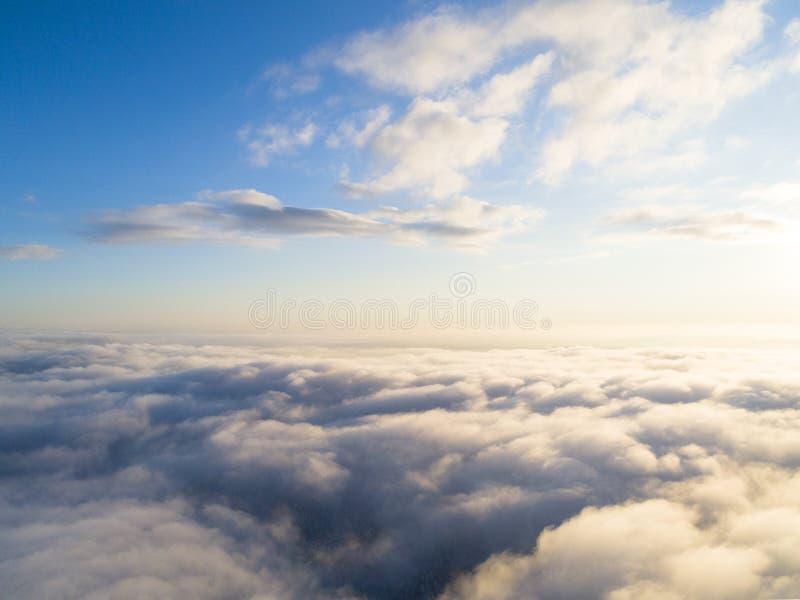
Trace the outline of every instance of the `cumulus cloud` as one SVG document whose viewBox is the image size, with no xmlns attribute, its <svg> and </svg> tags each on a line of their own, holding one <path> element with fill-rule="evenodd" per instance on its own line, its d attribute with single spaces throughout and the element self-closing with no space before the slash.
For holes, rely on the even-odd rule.
<svg viewBox="0 0 800 600">
<path fill-rule="evenodd" d="M 197 511 L 184 501 L 145 502 L 132 499 L 109 499 L 41 508 L 35 511 L 35 521 L 28 521 L 33 512 L 17 507 L 7 514 L 9 525 L 3 532 L 8 545 L 4 547 L 0 572 L 5 594 L 15 598 L 84 598 L 97 600 L 111 598 L 243 598 L 276 599 L 337 597 L 335 590 L 323 595 L 318 590 L 312 574 L 295 569 L 285 561 L 277 550 L 279 541 L 262 524 L 221 506 L 209 505 Z M 262 529 L 261 549 L 237 539 L 243 528 Z M 121 475 L 144 485 L 150 485 L 147 469 L 133 469 Z"/>
<path fill-rule="evenodd" d="M 800 489 L 799 383 L 793 351 L 727 350 L 607 350 L 587 348 L 474 352 L 394 348 L 332 349 L 161 342 L 109 338 L 17 335 L 0 344 L 0 483 L 5 503 L 0 529 L 0 576 L 6 597 L 82 597 L 317 598 L 719 598 L 792 597 L 800 594 L 800 515 L 795 502 Z"/>
<path fill-rule="evenodd" d="M 381 129 L 372 141 L 371 148 L 380 160 L 390 165 L 389 171 L 366 183 L 341 183 L 340 188 L 349 195 L 359 197 L 383 194 L 401 189 L 420 188 L 423 194 L 441 199 L 461 192 L 467 183 L 463 170 L 496 156 L 503 141 L 508 124 L 505 120 L 493 117 L 474 120 L 460 114 L 456 103 L 417 98 L 403 117 Z"/>
<path fill-rule="evenodd" d="M 57 258 L 63 252 L 59 249 L 41 244 L 31 244 L 27 245 L 7 246 L 0 246 L 0 259 L 15 260 L 49 260 Z"/>
<path fill-rule="evenodd" d="M 353 131 L 351 125 L 345 124 L 345 138 L 349 137 L 356 146 L 361 146 L 371 137 L 370 150 L 385 172 L 365 182 L 340 182 L 339 189 L 351 197 L 373 197 L 399 190 L 410 189 L 427 196 L 438 198 L 450 197 L 463 191 L 468 182 L 464 171 L 498 156 L 510 123 L 508 117 L 521 111 L 535 84 L 549 70 L 553 60 L 552 54 L 546 53 L 505 73 L 497 74 L 476 89 L 463 89 L 441 100 L 420 97 L 414 100 L 405 114 L 394 122 L 384 125 L 390 115 L 385 111 L 374 115 L 361 132 Z"/>
<path fill-rule="evenodd" d="M 417 94 L 434 92 L 446 86 L 465 82 L 490 68 L 506 43 L 487 26 L 455 11 L 440 9 L 438 12 L 404 24 L 394 29 L 362 33 L 350 41 L 334 63 L 346 72 L 363 74 L 375 85 Z"/>
<path fill-rule="evenodd" d="M 659 499 L 597 509 L 589 508 L 559 527 L 544 532 L 540 537 L 536 553 L 529 556 L 497 556 L 482 564 L 474 575 L 458 580 L 443 597 L 447 599 L 464 598 L 477 599 L 532 598 L 598 598 L 621 599 L 648 598 L 734 598 L 757 597 L 763 593 L 761 573 L 770 566 L 770 561 L 763 552 L 745 545 L 730 545 L 714 538 L 714 532 L 705 532 L 697 526 L 698 517 L 682 504 Z"/>
<path fill-rule="evenodd" d="M 416 209 L 385 207 L 367 212 L 355 213 L 334 209 L 284 206 L 276 197 L 253 190 L 231 190 L 202 194 L 200 200 L 173 204 L 144 205 L 128 210 L 108 211 L 92 220 L 85 234 L 91 240 L 108 243 L 145 243 L 198 241 L 268 247 L 277 246 L 282 236 L 296 235 L 321 236 L 379 237 L 394 242 L 420 245 L 435 240 L 466 249 L 478 249 L 504 236 L 532 227 L 542 216 L 542 210 L 515 205 L 499 206 L 463 196 L 443 205 L 431 205 Z"/>
<path fill-rule="evenodd" d="M 575 37 L 577 27 L 560 32 L 566 51 L 576 56 L 582 66 L 552 87 L 549 99 L 550 107 L 565 109 L 569 115 L 563 131 L 545 144 L 539 176 L 545 181 L 558 182 L 579 161 L 596 167 L 618 156 L 627 156 L 663 146 L 678 132 L 707 123 L 734 99 L 752 92 L 774 76 L 776 68 L 772 64 L 748 61 L 748 53 L 761 38 L 766 20 L 762 2 L 730 0 L 705 16 L 693 20 L 671 12 L 667 4 L 624 4 L 618 7 L 604 3 L 592 3 L 596 9 L 610 11 L 605 18 L 597 17 L 605 24 L 593 33 L 583 32 Z M 604 27 L 615 27 L 616 34 Z"/>
<path fill-rule="evenodd" d="M 333 62 L 344 72 L 365 77 L 372 85 L 415 97 L 408 115 L 391 126 L 420 138 L 419 125 L 437 130 L 437 147 L 429 152 L 423 140 L 412 149 L 390 134 L 397 129 L 387 129 L 387 139 L 402 149 L 376 153 L 396 165 L 383 177 L 368 182 L 371 193 L 411 186 L 409 155 L 445 171 L 446 181 L 436 181 L 422 168 L 419 172 L 422 181 L 443 195 L 466 184 L 453 173 L 498 154 L 504 130 L 473 127 L 469 134 L 445 121 L 416 123 L 422 106 L 444 112 L 442 102 L 456 102 L 445 110 L 463 118 L 509 117 L 519 112 L 537 79 L 556 62 L 544 108 L 557 124 L 540 142 L 536 178 L 557 185 L 577 164 L 595 167 L 644 160 L 650 169 L 672 168 L 671 155 L 689 156 L 680 149 L 681 135 L 705 126 L 736 99 L 755 91 L 786 68 L 786 59 L 754 59 L 767 20 L 763 0 L 727 0 L 706 13 L 687 16 L 666 3 L 606 0 L 571 0 L 567 2 L 528 2 L 473 12 L 446 8 L 390 29 L 361 33 L 348 42 Z M 543 45 L 551 50 L 527 63 L 519 59 L 540 52 Z M 519 65 L 507 73 L 498 72 L 512 58 Z M 787 25 L 786 38 L 794 41 L 794 23 Z M 459 165 L 460 148 L 471 157 Z M 697 166 L 699 159 L 695 152 L 688 166 Z"/>
</svg>

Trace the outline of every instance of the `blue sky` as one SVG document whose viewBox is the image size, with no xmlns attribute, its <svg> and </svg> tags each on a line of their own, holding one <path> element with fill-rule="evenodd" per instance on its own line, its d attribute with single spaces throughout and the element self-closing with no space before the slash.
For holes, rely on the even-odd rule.
<svg viewBox="0 0 800 600">
<path fill-rule="evenodd" d="M 798 189 L 800 106 L 800 11 L 790 2 L 514 2 L 507 5 L 355 2 L 331 3 L 20 3 L 3 6 L 0 29 L 0 279 L 3 283 L 0 324 L 12 327 L 247 332 L 247 306 L 268 287 L 297 298 L 411 298 L 446 289 L 451 273 L 472 272 L 485 295 L 507 299 L 534 297 L 555 322 L 551 340 L 578 339 L 586 329 L 640 325 L 667 332 L 677 327 L 797 327 Z"/>
</svg>

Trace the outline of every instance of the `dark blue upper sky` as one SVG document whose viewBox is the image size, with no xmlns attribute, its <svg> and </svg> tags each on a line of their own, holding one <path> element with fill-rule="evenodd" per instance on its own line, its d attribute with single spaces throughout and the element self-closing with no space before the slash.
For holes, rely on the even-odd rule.
<svg viewBox="0 0 800 600">
<path fill-rule="evenodd" d="M 395 3 L 357 2 L 334 3 L 222 2 L 162 2 L 128 3 L 86 2 L 4 2 L 0 24 L 0 119 L 2 197 L 5 204 L 29 193 L 65 210 L 148 200 L 144 194 L 168 195 L 215 183 L 231 176 L 247 175 L 234 134 L 250 112 L 265 111 L 265 90 L 255 88 L 260 72 L 271 63 L 294 60 L 323 40 L 335 40 L 344 30 L 371 26 L 392 19 Z"/>
</svg>

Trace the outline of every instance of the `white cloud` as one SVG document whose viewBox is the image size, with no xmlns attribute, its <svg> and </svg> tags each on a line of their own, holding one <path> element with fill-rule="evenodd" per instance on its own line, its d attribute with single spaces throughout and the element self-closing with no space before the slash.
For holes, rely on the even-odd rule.
<svg viewBox="0 0 800 600">
<path fill-rule="evenodd" d="M 349 124 L 332 140 L 336 145 L 342 137 L 359 147 L 372 137 L 370 149 L 377 161 L 389 167 L 383 174 L 365 182 L 339 182 L 339 190 L 352 197 L 362 198 L 375 197 L 399 190 L 409 189 L 419 194 L 441 199 L 461 193 L 469 182 L 463 171 L 498 156 L 509 125 L 507 118 L 521 111 L 535 84 L 549 70 L 553 60 L 552 54 L 546 53 L 505 73 L 497 74 L 476 89 L 462 89 L 441 100 L 416 98 L 404 116 L 384 127 L 389 115 L 388 110 L 373 114 L 361 132 Z"/>
<path fill-rule="evenodd" d="M 251 160 L 257 166 L 267 166 L 273 156 L 290 152 L 300 147 L 309 146 L 313 141 L 318 128 L 310 122 L 300 128 L 292 129 L 282 125 L 267 124 L 259 128 L 255 128 L 249 125 L 242 128 L 238 133 L 239 138 L 249 151 Z"/>
<path fill-rule="evenodd" d="M 788 181 L 783 181 L 768 185 L 755 187 L 744 191 L 740 194 L 741 199 L 757 201 L 766 206 L 774 208 L 783 209 L 791 213 L 798 214 L 800 212 L 797 208 L 800 201 L 800 182 Z"/>
<path fill-rule="evenodd" d="M 457 104 L 452 101 L 436 101 L 419 97 L 414 101 L 404 116 L 380 130 L 372 141 L 371 148 L 378 159 L 390 165 L 384 174 L 363 183 L 343 183 L 339 186 L 344 192 L 355 197 L 378 195 L 405 189 L 418 189 L 420 193 L 442 199 L 457 194 L 465 188 L 467 180 L 462 171 L 498 155 L 508 124 L 505 120 L 493 117 L 473 120 L 459 113 Z"/>
<path fill-rule="evenodd" d="M 538 56 L 529 62 L 515 68 L 508 72 L 495 75 L 476 90 L 465 90 L 456 96 L 462 111 L 473 117 L 508 116 L 520 112 L 532 89 L 541 77 L 549 71 L 553 62 L 554 55 L 550 52 Z"/>
<path fill-rule="evenodd" d="M 606 215 L 603 224 L 610 230 L 600 238 L 610 241 L 633 237 L 689 238 L 721 242 L 747 242 L 791 243 L 797 234 L 800 217 L 797 202 L 800 197 L 800 183 L 785 181 L 769 185 L 756 186 L 740 191 L 731 189 L 713 193 L 714 203 L 703 197 L 708 194 L 703 188 L 680 185 L 656 186 L 632 189 L 626 193 L 626 199 L 637 203 Z M 730 184 L 728 179 L 712 182 L 712 184 Z"/>
<path fill-rule="evenodd" d="M 715 539 L 714 532 L 704 532 L 698 525 L 700 518 L 681 503 L 662 500 L 647 501 L 597 509 L 589 508 L 570 521 L 541 535 L 535 555 L 522 557 L 497 556 L 481 566 L 473 577 L 459 580 L 443 598 L 453 600 L 457 598 L 488 599 L 579 597 L 603 597 L 615 600 L 642 598 L 677 598 L 697 597 L 727 599 L 754 597 L 763 591 L 762 572 L 771 565 L 768 556 L 759 549 L 726 544 L 724 540 Z"/>
<path fill-rule="evenodd" d="M 463 249 L 480 249 L 504 236 L 530 228 L 540 220 L 543 211 L 518 205 L 500 206 L 466 197 L 456 198 L 447 203 L 413 209 L 383 208 L 361 213 L 352 213 L 337 209 L 284 206 L 276 197 L 253 190 L 232 190 L 220 192 L 206 192 L 196 201 L 171 204 L 143 205 L 129 210 L 107 211 L 92 220 L 86 234 L 89 239 L 109 243 L 147 243 L 197 241 L 253 246 L 275 247 L 282 237 L 295 235 L 320 236 L 376 237 L 397 243 L 423 245 L 431 241 L 438 241 Z"/>
<path fill-rule="evenodd" d="M 373 84 L 414 94 L 436 92 L 448 86 L 467 82 L 479 73 L 487 71 L 492 65 L 505 44 L 486 23 L 471 19 L 452 10 L 441 9 L 435 13 L 405 24 L 391 30 L 362 33 L 349 42 L 334 62 L 346 72 L 365 75 Z"/>
<path fill-rule="evenodd" d="M 363 126 L 360 128 L 351 120 L 346 121 L 340 125 L 335 133 L 330 135 L 326 142 L 331 147 L 337 148 L 344 144 L 351 144 L 356 147 L 361 148 L 371 139 L 380 128 L 388 122 L 391 116 L 391 110 L 386 104 L 367 112 L 363 119 L 364 121 Z"/>
<path fill-rule="evenodd" d="M 653 148 L 625 156 L 616 157 L 606 165 L 608 174 L 616 178 L 627 177 L 633 180 L 649 180 L 654 176 L 666 174 L 679 175 L 696 169 L 704 164 L 709 158 L 709 153 L 704 139 L 693 138 L 658 149 Z"/>
<path fill-rule="evenodd" d="M 689 15 L 663 2 L 624 0 L 540 0 L 478 10 L 444 8 L 395 27 L 357 34 L 329 57 L 338 68 L 348 74 L 363 76 L 371 85 L 409 97 L 408 109 L 390 122 L 391 112 L 387 105 L 345 119 L 326 137 L 329 148 L 366 148 L 370 168 L 337 186 L 349 197 L 372 198 L 400 191 L 442 200 L 468 191 L 470 172 L 491 160 L 499 160 L 507 134 L 511 129 L 540 137 L 524 145 L 536 153 L 512 159 L 527 165 L 531 180 L 556 185 L 581 164 L 615 176 L 642 177 L 658 172 L 697 169 L 709 156 L 703 130 L 736 100 L 753 92 L 787 69 L 787 56 L 770 56 L 760 51 L 767 17 L 762 0 L 723 0 L 707 11 Z M 240 134 L 256 165 L 265 165 L 276 155 L 310 145 L 318 130 L 312 123 L 296 129 L 281 125 L 244 128 Z M 543 100 L 534 116 L 522 111 L 537 85 L 542 87 Z M 269 79 L 289 81 L 295 71 L 280 65 L 269 70 Z M 742 148 L 741 138 L 722 136 L 731 148 Z M 790 43 L 796 36 L 794 21 L 784 28 Z"/>
<path fill-rule="evenodd" d="M 30 245 L 7 246 L 0 246 L 0 259 L 15 260 L 49 260 L 57 258 L 63 252 L 59 249 L 41 244 L 28 244 Z"/>
<path fill-rule="evenodd" d="M 762 38 L 766 18 L 762 0 L 727 0 L 709 13 L 696 16 L 682 14 L 665 3 L 601 0 L 573 0 L 566 2 L 534 2 L 473 13 L 443 10 L 388 30 L 362 33 L 347 44 L 335 63 L 346 72 L 362 74 L 374 85 L 418 96 L 413 105 L 456 98 L 468 99 L 458 112 L 472 117 L 505 116 L 518 112 L 535 81 L 555 57 L 558 64 L 548 96 L 549 113 L 560 124 L 542 141 L 537 178 L 555 185 L 578 163 L 596 168 L 611 163 L 646 161 L 651 169 L 674 168 L 676 161 L 662 156 L 681 135 L 713 121 L 729 103 L 761 87 L 783 68 L 780 60 L 756 62 L 749 54 Z M 535 44 L 549 44 L 552 50 L 538 60 L 504 74 L 496 74 L 497 65 L 512 52 L 522 53 Z M 397 174 L 398 183 L 387 182 L 386 190 L 409 184 Z M 464 188 L 463 178 L 439 189 Z M 494 75 L 481 86 L 474 81 L 487 74 Z M 694 155 L 687 166 L 696 166 L 699 158 Z M 786 36 L 792 37 L 795 26 L 789 25 Z M 372 181 L 371 192 L 380 191 Z"/>
<path fill-rule="evenodd" d="M 544 216 L 544 210 L 518 205 L 497 205 L 467 197 L 459 197 L 447 203 L 439 203 L 415 209 L 399 209 L 392 207 L 384 207 L 367 214 L 378 220 L 394 223 L 398 229 L 394 239 L 414 244 L 424 244 L 427 237 L 445 236 L 450 238 L 450 243 L 463 248 L 479 250 L 488 244 L 497 241 L 503 237 L 532 229 Z"/>
<path fill-rule="evenodd" d="M 800 473 L 800 382 L 795 351 L 563 348 L 544 350 L 455 351 L 369 347 L 355 349 L 281 348 L 268 344 L 227 345 L 223 339 L 182 342 L 85 336 L 6 335 L 0 344 L 0 481 L 6 502 L 0 527 L 0 575 L 8 598 L 72 596 L 134 598 L 146 593 L 157 596 L 307 598 L 406 597 L 481 598 L 710 598 L 797 597 L 800 593 Z"/>
<path fill-rule="evenodd" d="M 775 73 L 770 64 L 749 65 L 742 60 L 761 37 L 766 17 L 762 10 L 763 1 L 729 1 L 704 18 L 692 20 L 669 13 L 665 4 L 627 5 L 627 15 L 621 7 L 615 13 L 629 29 L 616 35 L 609 33 L 608 48 L 594 54 L 604 38 L 573 38 L 574 31 L 555 33 L 581 67 L 553 86 L 550 95 L 550 107 L 565 109 L 568 115 L 564 129 L 545 145 L 539 175 L 545 181 L 557 184 L 578 161 L 597 167 L 610 160 L 664 146 L 673 135 L 692 126 L 700 126 L 712 120 L 731 100 L 749 93 L 770 79 Z"/>
<path fill-rule="evenodd" d="M 209 506 L 204 519 L 200 519 L 184 501 L 140 502 L 128 500 L 90 500 L 73 511 L 65 507 L 46 508 L 38 513 L 37 522 L 28 522 L 9 527 L 4 532 L 7 542 L 15 544 L 15 551 L 0 563 L 0 573 L 4 582 L 4 593 L 10 598 L 84 598 L 88 600 L 187 597 L 210 600 L 232 596 L 289 600 L 307 594 L 319 599 L 312 577 L 281 560 L 274 548 L 277 542 L 264 535 L 262 543 L 272 546 L 270 564 L 257 567 L 259 549 L 237 546 L 234 523 L 236 518 L 245 522 L 238 526 L 259 526 L 222 507 Z M 25 507 L 15 507 L 6 513 L 7 518 L 25 518 Z M 129 475 L 141 477 L 139 485 L 151 485 L 146 469 Z"/>
<path fill-rule="evenodd" d="M 770 236 L 783 228 L 785 222 L 768 214 L 756 212 L 750 209 L 728 210 L 727 211 L 668 208 L 661 206 L 645 206 L 636 209 L 623 211 L 613 214 L 606 218 L 605 223 L 637 235 L 679 238 L 690 238 L 710 241 L 731 242 L 749 241 Z"/>
<path fill-rule="evenodd" d="M 787 39 L 791 44 L 796 45 L 800 45 L 800 18 L 795 18 L 789 22 L 786 26 L 784 30 L 784 34 Z"/>
</svg>

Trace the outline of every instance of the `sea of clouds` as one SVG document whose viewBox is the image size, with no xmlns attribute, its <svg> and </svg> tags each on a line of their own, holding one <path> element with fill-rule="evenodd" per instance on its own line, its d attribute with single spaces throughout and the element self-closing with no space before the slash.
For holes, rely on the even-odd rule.
<svg viewBox="0 0 800 600">
<path fill-rule="evenodd" d="M 800 596 L 800 375 L 797 354 L 789 351 L 564 348 L 548 350 L 469 351 L 383 348 L 281 348 L 251 345 L 169 343 L 99 336 L 6 335 L 0 339 L 0 588 L 3 598 L 107 598 L 282 599 L 340 598 L 543 599 L 739 598 Z"/>
</svg>

